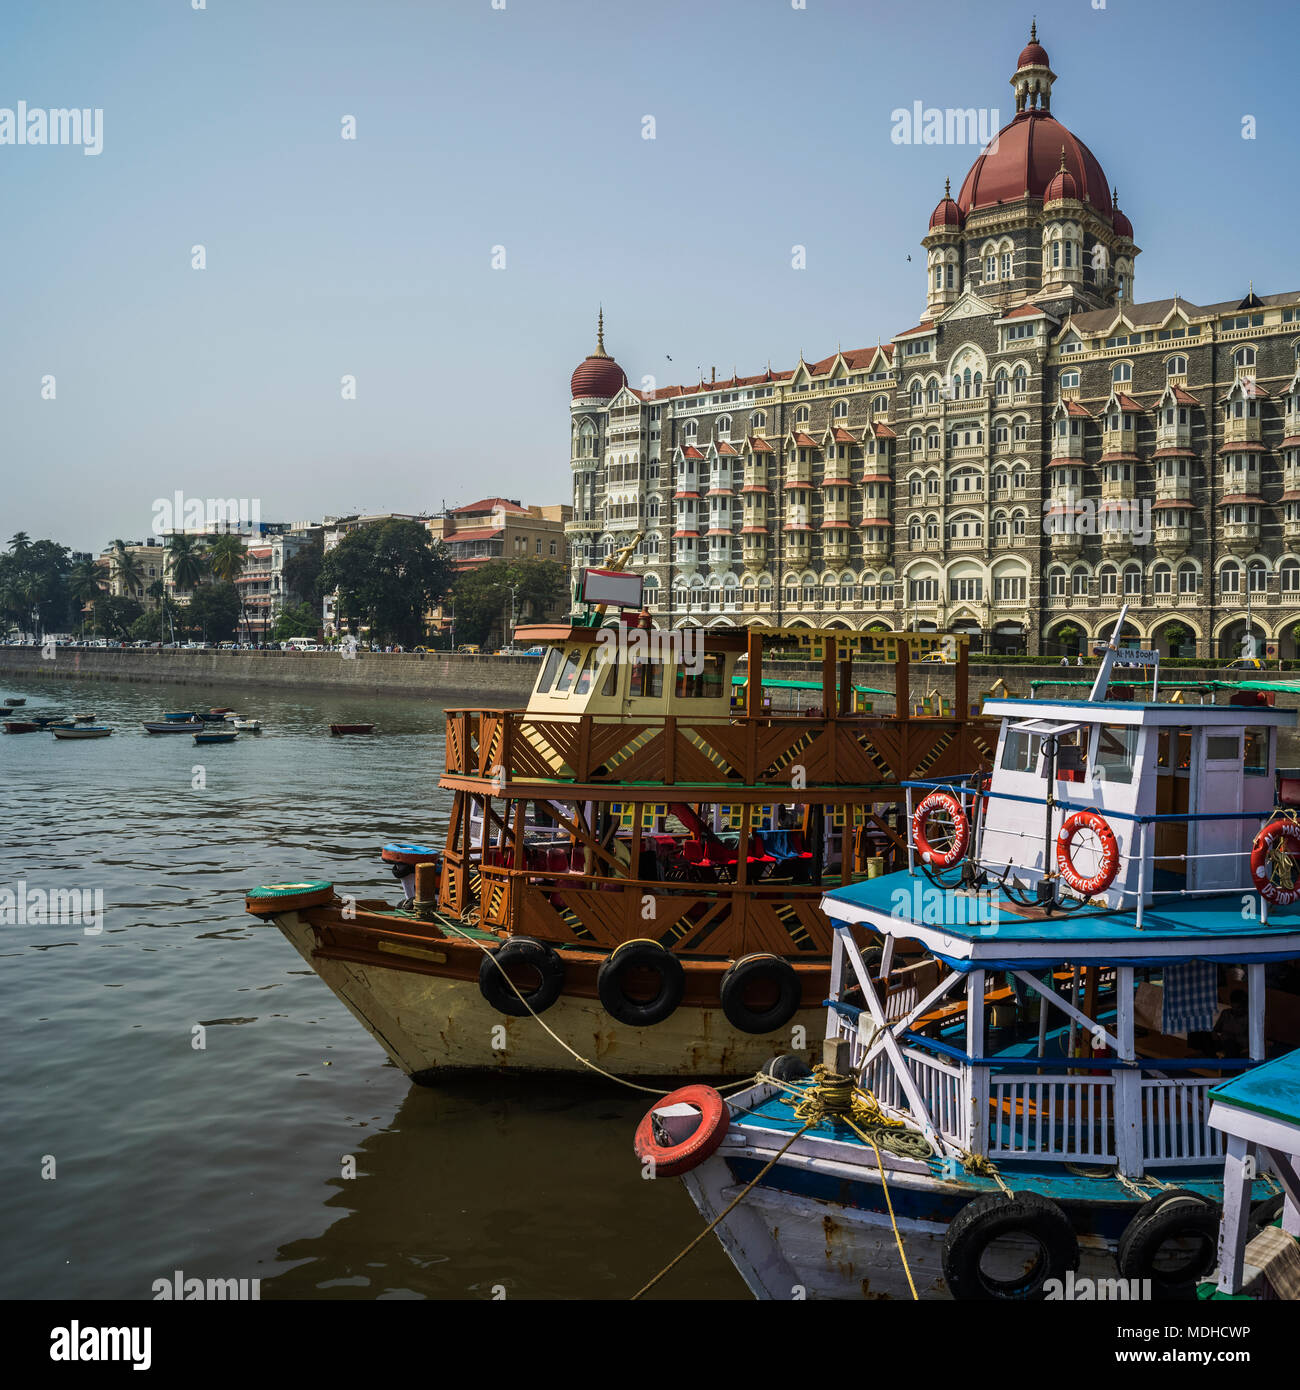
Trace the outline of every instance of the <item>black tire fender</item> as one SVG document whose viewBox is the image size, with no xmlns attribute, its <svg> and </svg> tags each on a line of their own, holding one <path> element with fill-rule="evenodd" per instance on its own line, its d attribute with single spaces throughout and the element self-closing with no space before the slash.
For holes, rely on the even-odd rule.
<svg viewBox="0 0 1300 1390">
<path fill-rule="evenodd" d="M 646 938 L 623 942 L 600 966 L 597 976 L 597 989 L 601 1004 L 609 1015 L 617 1021 L 633 1027 L 653 1026 L 664 1021 L 674 1013 L 681 1003 L 685 992 L 685 974 L 680 960 L 658 942 Z M 652 999 L 643 1001 L 632 999 L 627 995 L 625 987 L 628 974 L 637 970 L 650 970 L 659 977 L 658 991 Z"/>
<path fill-rule="evenodd" d="M 530 1012 L 540 1014 L 556 1002 L 562 992 L 565 976 L 565 966 L 559 954 L 549 945 L 533 938 L 518 936 L 509 938 L 495 953 L 484 957 L 479 968 L 479 988 L 484 999 L 497 1012 L 510 1017 L 522 1017 Z M 511 964 L 534 967 L 540 976 L 540 982 L 534 990 L 516 993 L 503 971 Z"/>
<path fill-rule="evenodd" d="M 1185 1189 L 1166 1189 L 1144 1204 L 1132 1218 L 1119 1240 L 1116 1257 L 1120 1275 L 1129 1279 L 1150 1280 L 1154 1296 L 1161 1299 L 1189 1294 L 1195 1283 L 1209 1273 L 1216 1261 L 1219 1224 L 1219 1208 L 1207 1197 Z M 1198 1247 L 1181 1263 L 1170 1269 L 1157 1269 L 1155 1260 L 1166 1241 L 1179 1238 L 1193 1239 Z"/>
<path fill-rule="evenodd" d="M 788 961 L 781 957 L 768 954 L 753 954 L 734 962 L 723 975 L 720 988 L 720 998 L 724 1014 L 730 1023 L 740 1031 L 754 1035 L 767 1034 L 783 1028 L 799 1009 L 802 989 L 798 976 Z M 768 1009 L 756 1009 L 745 1003 L 744 993 L 755 981 L 766 978 L 777 985 L 777 1000 Z"/>
<path fill-rule="evenodd" d="M 1078 1238 L 1067 1216 L 1057 1204 L 1035 1192 L 1015 1192 L 1010 1199 L 998 1192 L 981 1195 L 962 1207 L 947 1229 L 942 1252 L 943 1274 L 954 1300 L 1033 1301 L 1045 1298 L 1045 1286 L 1049 1279 L 1063 1279 L 1067 1272 L 1078 1268 L 1080 1256 Z M 1042 1254 L 1030 1269 L 1011 1279 L 997 1279 L 980 1267 L 984 1252 L 994 1240 L 1019 1234 L 1039 1244 Z"/>
</svg>

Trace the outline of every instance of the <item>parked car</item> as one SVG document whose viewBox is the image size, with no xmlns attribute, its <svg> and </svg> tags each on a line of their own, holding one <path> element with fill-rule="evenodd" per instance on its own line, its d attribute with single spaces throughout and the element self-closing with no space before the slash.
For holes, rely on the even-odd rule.
<svg viewBox="0 0 1300 1390">
<path fill-rule="evenodd" d="M 524 650 L 522 654 L 529 657 L 536 656 L 543 656 L 546 652 L 546 647 L 538 645 L 530 647 Z"/>
<path fill-rule="evenodd" d="M 478 655 L 482 653 L 479 645 L 473 644 L 463 644 L 457 648 L 457 651 L 462 654 Z"/>
</svg>

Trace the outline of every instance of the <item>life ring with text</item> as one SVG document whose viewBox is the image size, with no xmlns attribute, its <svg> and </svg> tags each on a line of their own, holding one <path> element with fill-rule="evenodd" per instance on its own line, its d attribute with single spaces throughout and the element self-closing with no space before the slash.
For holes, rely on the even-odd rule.
<svg viewBox="0 0 1300 1390">
<path fill-rule="evenodd" d="M 912 818 L 912 832 L 915 845 L 924 863 L 940 869 L 951 867 L 965 855 L 970 837 L 970 823 L 957 797 L 945 791 L 932 791 L 917 806 Z M 942 812 L 952 821 L 953 844 L 945 851 L 939 851 L 932 846 L 927 835 L 930 820 Z"/>
<path fill-rule="evenodd" d="M 1262 828 L 1253 842 L 1250 861 L 1251 878 L 1261 896 L 1271 903 L 1281 906 L 1290 904 L 1300 899 L 1300 884 L 1296 877 L 1300 864 L 1300 823 L 1287 819 L 1277 819 Z M 1271 871 L 1278 871 L 1278 879 L 1274 878 Z"/>
<path fill-rule="evenodd" d="M 662 1098 L 646 1113 L 635 1132 L 634 1148 L 639 1160 L 652 1162 L 655 1176 L 673 1177 L 691 1171 L 713 1154 L 722 1142 L 729 1125 L 729 1111 L 721 1095 L 710 1086 L 696 1084 L 679 1089 Z M 679 1138 L 673 1131 L 689 1123 L 689 1116 L 660 1114 L 677 1106 L 686 1106 L 700 1112 L 699 1123 Z"/>
<path fill-rule="evenodd" d="M 1076 892 L 1090 897 L 1105 891 L 1117 876 L 1119 861 L 1117 841 L 1113 832 L 1103 817 L 1095 811 L 1075 811 L 1063 823 L 1058 834 L 1056 848 L 1057 868 L 1067 884 Z M 1098 838 L 1101 848 L 1101 862 L 1095 874 L 1085 878 L 1075 869 L 1072 859 L 1073 838 L 1078 831 L 1085 828 L 1091 830 Z"/>
</svg>

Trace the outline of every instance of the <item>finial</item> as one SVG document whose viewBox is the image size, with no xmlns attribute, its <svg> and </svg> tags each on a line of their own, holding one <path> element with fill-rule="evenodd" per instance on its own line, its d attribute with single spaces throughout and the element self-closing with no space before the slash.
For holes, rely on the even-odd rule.
<svg viewBox="0 0 1300 1390">
<path fill-rule="evenodd" d="M 1031 24 L 1031 33 L 1030 38 L 1031 42 L 1037 42 L 1036 21 L 1036 15 Z"/>
<path fill-rule="evenodd" d="M 1061 145 L 1061 153 L 1059 172 L 1066 172 L 1066 152 L 1064 144 Z"/>
<path fill-rule="evenodd" d="M 1249 281 L 1249 295 L 1253 297 L 1253 277 Z"/>
<path fill-rule="evenodd" d="M 598 319 L 598 332 L 597 351 L 596 355 L 606 355 L 603 339 L 603 304 L 599 306 Z"/>
<path fill-rule="evenodd" d="M 945 178 L 945 198 L 950 198 L 950 178 Z"/>
</svg>

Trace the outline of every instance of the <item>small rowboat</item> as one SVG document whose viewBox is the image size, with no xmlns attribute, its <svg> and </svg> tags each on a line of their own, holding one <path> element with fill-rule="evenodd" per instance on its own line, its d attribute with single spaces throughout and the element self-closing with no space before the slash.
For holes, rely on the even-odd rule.
<svg viewBox="0 0 1300 1390">
<path fill-rule="evenodd" d="M 5 734 L 20 734 L 40 731 L 41 726 L 33 722 L 27 721 L 4 721 L 3 726 Z"/>
<path fill-rule="evenodd" d="M 6 707 L 13 708 L 24 706 L 26 702 L 25 698 L 13 697 L 6 697 L 3 702 Z"/>
<path fill-rule="evenodd" d="M 64 722 L 62 714 L 44 715 L 30 714 L 28 717 L 31 722 L 35 724 L 40 728 L 45 728 L 53 724 Z"/>
<path fill-rule="evenodd" d="M 211 707 L 211 713 L 215 715 L 227 716 L 236 712 L 230 707 Z"/>
<path fill-rule="evenodd" d="M 55 727 L 52 731 L 56 739 L 76 740 L 81 739 L 96 739 L 110 736 L 113 732 L 111 728 L 92 726 L 74 726 L 65 727 Z"/>
<path fill-rule="evenodd" d="M 164 734 L 192 732 L 195 727 L 201 727 L 201 721 L 195 720 L 182 721 L 178 720 L 170 720 L 164 723 L 146 722 L 142 725 L 149 734 Z"/>
<path fill-rule="evenodd" d="M 263 730 L 259 719 L 247 719 L 236 716 L 233 720 L 234 728 L 240 731 L 260 734 Z"/>
<path fill-rule="evenodd" d="M 73 716 L 75 722 L 80 723 L 93 723 L 96 717 L 95 713 L 85 713 L 81 714 L 77 714 Z"/>
<path fill-rule="evenodd" d="M 164 720 L 175 722 L 195 722 L 197 716 L 191 711 L 184 711 L 180 712 L 164 712 Z"/>
<path fill-rule="evenodd" d="M 376 726 L 372 724 L 330 724 L 330 734 L 336 737 L 345 735 L 364 734 L 372 734 Z"/>
<path fill-rule="evenodd" d="M 226 732 L 198 732 L 194 734 L 194 744 L 199 745 L 226 743 L 232 743 L 237 740 L 238 736 L 237 732 Z"/>
<path fill-rule="evenodd" d="M 224 713 L 201 712 L 200 711 L 195 713 L 198 719 L 206 723 L 223 723 L 225 719 Z"/>
</svg>

